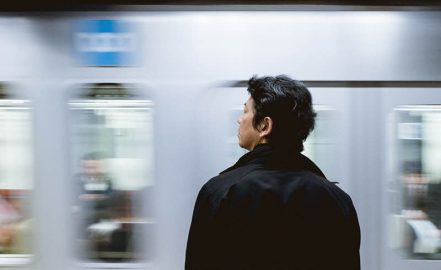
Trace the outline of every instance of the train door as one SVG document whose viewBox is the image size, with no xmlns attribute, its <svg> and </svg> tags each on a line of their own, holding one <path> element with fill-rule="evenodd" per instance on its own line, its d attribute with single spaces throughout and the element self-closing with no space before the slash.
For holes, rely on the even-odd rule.
<svg viewBox="0 0 441 270">
<path fill-rule="evenodd" d="M 377 168 L 381 167 L 382 161 L 378 141 L 385 137 L 380 134 L 382 130 L 378 128 L 380 113 L 380 90 L 366 86 L 361 87 L 357 85 L 352 86 L 347 82 L 305 81 L 312 95 L 314 108 L 317 113 L 315 129 L 304 143 L 304 154 L 313 160 L 319 166 L 330 181 L 337 182 L 339 187 L 351 196 L 358 214 L 362 236 L 360 251 L 362 269 L 379 269 L 381 253 L 378 247 L 381 237 L 377 232 L 381 229 L 379 224 L 381 219 L 379 194 L 378 189 L 381 182 L 381 173 Z M 204 123 L 201 137 L 209 147 L 204 147 L 204 155 L 205 159 L 200 161 L 205 175 L 205 181 L 236 162 L 238 158 L 247 152 L 238 146 L 237 135 L 238 124 L 237 120 L 243 109 L 243 105 L 248 97 L 245 81 L 240 81 L 228 86 L 209 89 L 204 97 L 203 106 Z M 316 252 L 326 252 L 318 247 Z"/>
<path fill-rule="evenodd" d="M 154 232 L 155 221 L 154 206 L 154 182 L 153 102 L 150 98 L 141 97 L 134 86 L 116 83 L 93 83 L 81 85 L 69 102 L 69 110 L 70 164 L 72 180 L 72 198 L 71 202 L 73 227 L 74 256 L 86 267 L 107 268 L 105 267 L 130 268 L 137 265 L 143 267 L 152 263 L 155 245 Z"/>
<path fill-rule="evenodd" d="M 373 128 L 368 125 L 370 117 L 366 117 L 365 108 L 369 105 L 370 95 L 376 96 L 371 90 L 351 87 L 348 82 L 333 82 L 311 81 L 306 83 L 311 86 L 310 88 L 317 114 L 315 131 L 310 136 L 305 143 L 305 154 L 318 164 L 330 181 L 338 182 L 338 186 L 350 195 L 356 209 L 361 230 L 360 256 L 362 269 L 378 269 L 375 259 L 377 255 L 376 237 L 371 235 L 376 231 L 376 222 L 379 218 L 370 209 L 376 209 L 375 201 L 367 195 L 373 193 L 376 183 L 371 180 L 376 178 L 371 175 L 372 171 L 367 170 L 368 160 L 373 159 L 368 152 L 371 146 L 367 143 L 370 139 Z M 318 252 L 328 252 L 317 247 Z"/>
<path fill-rule="evenodd" d="M 382 225 L 385 229 L 383 235 L 383 258 L 382 263 L 383 269 L 425 269 L 429 270 L 441 268 L 441 140 L 441 98 L 439 86 L 426 87 L 383 89 L 383 111 L 384 119 L 388 119 L 387 126 L 388 134 L 384 143 L 387 155 L 387 165 L 384 169 L 384 179 L 383 186 L 384 206 L 382 212 Z"/>
</svg>

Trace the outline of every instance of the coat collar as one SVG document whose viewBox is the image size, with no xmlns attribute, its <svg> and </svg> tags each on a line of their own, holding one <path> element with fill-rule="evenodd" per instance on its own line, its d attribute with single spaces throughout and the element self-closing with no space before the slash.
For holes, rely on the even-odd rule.
<svg viewBox="0 0 441 270">
<path fill-rule="evenodd" d="M 308 158 L 299 152 L 292 149 L 287 148 L 283 149 L 277 149 L 272 146 L 268 144 L 259 144 L 251 151 L 242 156 L 234 165 L 219 173 L 222 174 L 240 167 L 251 164 L 259 164 L 268 169 L 276 169 L 283 170 L 281 169 L 298 170 L 305 170 L 310 171 L 315 174 L 320 176 L 326 178 L 322 171 Z"/>
</svg>

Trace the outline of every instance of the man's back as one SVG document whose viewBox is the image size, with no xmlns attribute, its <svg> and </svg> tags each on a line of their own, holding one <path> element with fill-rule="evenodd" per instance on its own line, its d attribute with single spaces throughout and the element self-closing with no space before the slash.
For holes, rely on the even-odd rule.
<svg viewBox="0 0 441 270">
<path fill-rule="evenodd" d="M 186 270 L 201 269 L 313 269 L 360 269 L 359 257 L 360 231 L 355 210 L 350 197 L 334 184 L 325 179 L 321 171 L 308 159 L 299 153 L 287 151 L 277 151 L 269 145 L 259 145 L 239 160 L 236 164 L 208 182 L 202 189 L 197 199 L 187 247 Z"/>
</svg>

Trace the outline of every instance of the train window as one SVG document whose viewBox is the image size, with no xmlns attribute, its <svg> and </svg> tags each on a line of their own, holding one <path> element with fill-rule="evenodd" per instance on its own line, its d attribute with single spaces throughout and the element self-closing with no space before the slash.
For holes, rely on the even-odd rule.
<svg viewBox="0 0 441 270">
<path fill-rule="evenodd" d="M 304 151 L 303 153 L 316 163 L 330 181 L 337 181 L 335 168 L 337 159 L 334 158 L 336 151 L 336 138 L 335 134 L 336 118 L 336 110 L 331 107 L 324 105 L 314 105 L 314 109 L 317 113 L 315 127 L 304 143 Z"/>
<path fill-rule="evenodd" d="M 417 259 L 441 259 L 441 106 L 403 106 L 395 109 L 395 127 L 396 148 L 395 152 L 396 168 L 395 194 L 399 194 L 394 198 L 395 204 L 395 210 L 392 216 L 392 246 L 401 251 L 406 258 Z"/>
<path fill-rule="evenodd" d="M 6 94 L 4 89 L 0 86 L 0 196 L 0 264 L 22 264 L 31 259 L 32 222 L 32 217 L 30 209 L 30 199 L 33 186 L 33 152 L 32 123 L 31 103 L 27 100 L 14 99 Z"/>
<path fill-rule="evenodd" d="M 124 85 L 116 84 L 92 84 L 84 87 L 82 96 L 69 102 L 71 113 L 71 133 L 73 180 L 75 191 L 72 209 L 77 230 L 77 251 L 82 260 L 97 262 L 130 262 L 149 260 L 152 254 L 152 227 L 154 223 L 152 190 L 154 186 L 153 173 L 153 104 L 151 100 L 135 98 L 130 94 L 133 89 Z M 141 239 L 146 239 L 150 236 L 151 243 L 146 245 Z"/>
</svg>

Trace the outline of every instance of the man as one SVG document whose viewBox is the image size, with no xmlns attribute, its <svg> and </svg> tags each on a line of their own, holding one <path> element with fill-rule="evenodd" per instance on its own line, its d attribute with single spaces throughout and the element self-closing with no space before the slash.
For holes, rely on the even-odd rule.
<svg viewBox="0 0 441 270">
<path fill-rule="evenodd" d="M 239 145 L 251 151 L 239 159 L 235 165 L 227 169 L 206 183 L 202 188 L 197 198 L 188 240 L 185 268 L 189 270 L 222 270 L 257 269 L 274 270 L 278 269 L 309 270 L 336 269 L 341 270 L 352 269 L 360 269 L 359 249 L 360 243 L 360 231 L 356 212 L 349 196 L 334 184 L 328 181 L 318 167 L 306 157 L 300 153 L 303 149 L 303 142 L 313 129 L 315 116 L 310 93 L 302 83 L 285 76 L 253 78 L 248 81 L 250 97 L 245 104 L 243 113 L 239 119 Z"/>
<path fill-rule="evenodd" d="M 79 200 L 84 203 L 89 204 L 91 210 L 96 211 L 102 210 L 104 208 L 108 208 L 109 201 L 114 193 L 111 180 L 107 174 L 103 172 L 100 155 L 96 153 L 91 153 L 84 156 L 81 162 L 83 170 L 83 173 L 79 174 L 77 177 L 78 184 L 80 185 L 80 189 Z M 94 221 L 97 222 L 98 220 Z"/>
<path fill-rule="evenodd" d="M 111 179 L 104 171 L 102 167 L 102 159 L 100 154 L 94 152 L 84 155 L 81 161 L 82 172 L 76 175 L 75 176 L 75 183 L 77 190 L 74 205 L 74 213 L 80 214 L 84 222 L 84 231 L 91 225 L 97 223 L 101 220 L 110 219 L 111 217 L 111 213 L 114 207 L 114 201 L 116 193 L 113 189 Z"/>
</svg>

